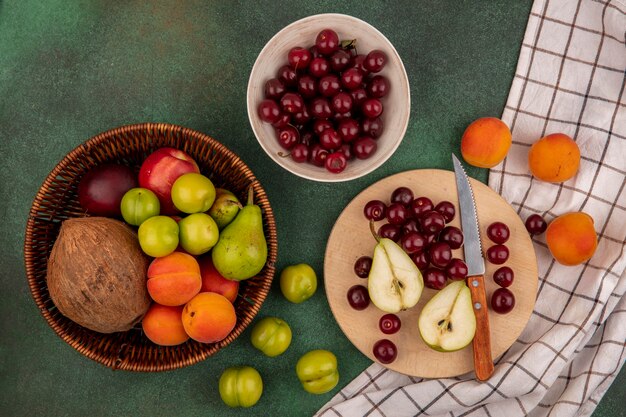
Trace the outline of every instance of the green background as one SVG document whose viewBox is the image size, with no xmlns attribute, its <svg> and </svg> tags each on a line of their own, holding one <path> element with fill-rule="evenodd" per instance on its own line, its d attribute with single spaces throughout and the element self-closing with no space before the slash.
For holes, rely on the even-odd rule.
<svg viewBox="0 0 626 417">
<path fill-rule="evenodd" d="M 113 371 L 83 357 L 57 337 L 37 311 L 26 283 L 22 252 L 25 224 L 31 202 L 45 177 L 66 153 L 93 135 L 121 125 L 147 121 L 176 123 L 210 134 L 238 154 L 254 172 L 267 191 L 275 213 L 279 238 L 278 270 L 291 263 L 309 262 L 321 276 L 326 237 L 343 207 L 363 188 L 393 173 L 416 168 L 451 168 L 450 153 L 457 150 L 464 126 L 479 116 L 500 116 L 511 84 L 531 1 L 425 1 L 291 2 L 269 1 L 243 2 L 195 1 L 109 1 L 13 0 L 0 2 L 0 154 L 2 158 L 0 215 L 3 220 L 0 305 L 0 409 L 3 415 L 311 415 L 371 363 L 342 334 L 329 309 L 322 286 L 312 299 L 300 305 L 288 304 L 275 284 L 259 316 L 277 315 L 289 321 L 294 333 L 294 343 L 282 357 L 268 359 L 250 346 L 248 330 L 225 350 L 199 364 L 180 370 L 157 374 Z M 412 105 L 408 131 L 397 153 L 378 170 L 358 180 L 336 184 L 314 183 L 287 173 L 262 152 L 248 124 L 245 102 L 247 79 L 257 54 L 273 34 L 294 20 L 324 11 L 351 14 L 373 24 L 391 40 L 404 61 L 411 85 Z M 253 364 L 265 378 L 265 393 L 255 409 L 231 410 L 221 403 L 216 382 L 224 367 L 243 364 Z M 293 371 L 299 355 L 316 348 L 330 349 L 339 357 L 341 384 L 325 396 L 308 395 L 301 389 Z M 621 416 L 626 380 L 623 372 L 594 414 L 598 416 Z M 485 182 L 488 171 L 470 168 L 469 174 Z"/>
</svg>

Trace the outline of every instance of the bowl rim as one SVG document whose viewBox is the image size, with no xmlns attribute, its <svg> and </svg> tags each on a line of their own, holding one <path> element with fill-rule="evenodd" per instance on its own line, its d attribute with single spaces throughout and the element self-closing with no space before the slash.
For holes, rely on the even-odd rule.
<svg viewBox="0 0 626 417">
<path fill-rule="evenodd" d="M 231 343 L 242 334 L 258 314 L 269 293 L 275 273 L 275 267 L 278 250 L 278 243 L 275 218 L 267 194 L 261 184 L 247 164 L 236 154 L 216 139 L 202 132 L 175 124 L 147 122 L 121 126 L 101 132 L 78 145 L 64 156 L 52 169 L 39 187 L 31 205 L 25 227 L 23 250 L 27 282 L 31 296 L 39 311 L 56 335 L 81 354 L 90 359 L 112 369 L 141 372 L 156 372 L 174 370 L 198 363 L 213 355 Z M 188 347 L 187 343 L 169 347 L 154 345 L 156 349 L 177 349 L 183 347 L 183 355 L 162 355 L 171 358 L 161 363 L 144 362 L 140 359 L 128 360 L 134 355 L 126 355 L 130 349 L 127 342 L 123 341 L 116 357 L 105 355 L 96 348 L 100 346 L 92 341 L 99 335 L 108 336 L 118 334 L 126 335 L 133 330 L 108 334 L 103 334 L 84 328 L 66 317 L 66 319 L 91 333 L 87 344 L 82 335 L 67 329 L 64 325 L 54 318 L 47 304 L 52 303 L 51 299 L 46 300 L 42 290 L 43 285 L 39 282 L 33 259 L 39 254 L 33 244 L 36 221 L 41 219 L 38 210 L 46 197 L 46 191 L 53 183 L 59 174 L 76 162 L 77 158 L 92 149 L 121 140 L 120 137 L 135 132 L 154 132 L 165 134 L 180 133 L 182 144 L 190 137 L 208 144 L 227 158 L 232 159 L 233 165 L 242 170 L 249 183 L 255 190 L 256 199 L 264 199 L 263 218 L 267 226 L 266 238 L 268 245 L 268 256 L 262 275 L 262 284 L 258 287 L 256 302 L 250 307 L 251 314 L 245 314 L 237 318 L 237 324 L 230 334 L 221 341 L 209 344 L 201 344 L 200 348 Z"/>
<path fill-rule="evenodd" d="M 322 13 L 308 16 L 293 22 L 284 27 L 271 37 L 265 44 L 257 56 L 249 75 L 246 93 L 246 99 L 248 118 L 251 127 L 257 141 L 268 156 L 276 163 L 287 171 L 302 178 L 314 181 L 332 183 L 349 181 L 362 177 L 371 173 L 388 161 L 398 148 L 405 137 L 410 119 L 411 109 L 411 96 L 410 85 L 406 69 L 400 55 L 393 44 L 385 35 L 372 25 L 365 21 L 356 17 L 350 15 L 339 13 Z M 260 64 L 259 60 L 273 42 L 286 31 L 294 26 L 324 17 L 337 17 L 363 25 L 380 37 L 387 43 L 387 45 L 397 58 L 400 64 L 399 68 L 403 79 L 407 86 L 407 101 L 405 122 L 400 131 L 399 138 L 389 150 L 387 156 L 376 163 L 367 166 L 364 170 L 345 177 L 340 177 L 320 178 L 297 171 L 291 169 L 283 164 L 281 158 L 271 152 L 261 139 L 259 134 L 255 128 L 253 121 L 253 114 L 256 114 L 255 107 L 255 103 L 253 103 L 252 92 L 253 79 L 257 72 Z"/>
</svg>

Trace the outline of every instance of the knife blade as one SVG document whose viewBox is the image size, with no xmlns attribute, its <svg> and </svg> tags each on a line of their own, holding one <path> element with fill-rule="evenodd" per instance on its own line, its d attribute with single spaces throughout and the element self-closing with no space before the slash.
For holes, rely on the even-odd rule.
<svg viewBox="0 0 626 417">
<path fill-rule="evenodd" d="M 473 308 L 476 319 L 476 331 L 473 342 L 475 372 L 478 380 L 485 381 L 493 374 L 494 368 L 491 350 L 490 331 L 484 279 L 485 267 L 481 243 L 478 220 L 474 196 L 469 179 L 461 163 L 456 156 L 452 154 L 460 213 L 461 225 L 464 237 L 463 249 L 466 263 L 468 267 L 468 274 L 466 281 L 471 293 Z"/>
</svg>

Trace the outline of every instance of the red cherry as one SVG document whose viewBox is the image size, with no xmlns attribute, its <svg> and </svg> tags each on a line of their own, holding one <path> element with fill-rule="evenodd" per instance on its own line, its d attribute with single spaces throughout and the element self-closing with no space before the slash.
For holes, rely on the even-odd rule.
<svg viewBox="0 0 626 417">
<path fill-rule="evenodd" d="M 293 69 L 297 71 L 301 71 L 305 70 L 308 66 L 312 59 L 312 55 L 310 51 L 301 47 L 294 47 L 289 51 L 288 56 L 288 61 L 290 65 Z"/>
</svg>

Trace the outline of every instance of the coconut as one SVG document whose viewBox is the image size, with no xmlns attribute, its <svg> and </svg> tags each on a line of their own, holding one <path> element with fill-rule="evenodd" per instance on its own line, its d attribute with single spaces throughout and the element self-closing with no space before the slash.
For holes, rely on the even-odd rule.
<svg viewBox="0 0 626 417">
<path fill-rule="evenodd" d="M 100 217 L 72 218 L 63 222 L 49 259 L 47 270 L 47 283 L 51 299 L 63 315 L 84 327 L 102 333 L 110 333 L 128 330 L 140 321 L 149 308 L 150 300 L 146 285 L 146 275 L 150 260 L 142 253 L 135 231 L 121 221 Z"/>
</svg>

